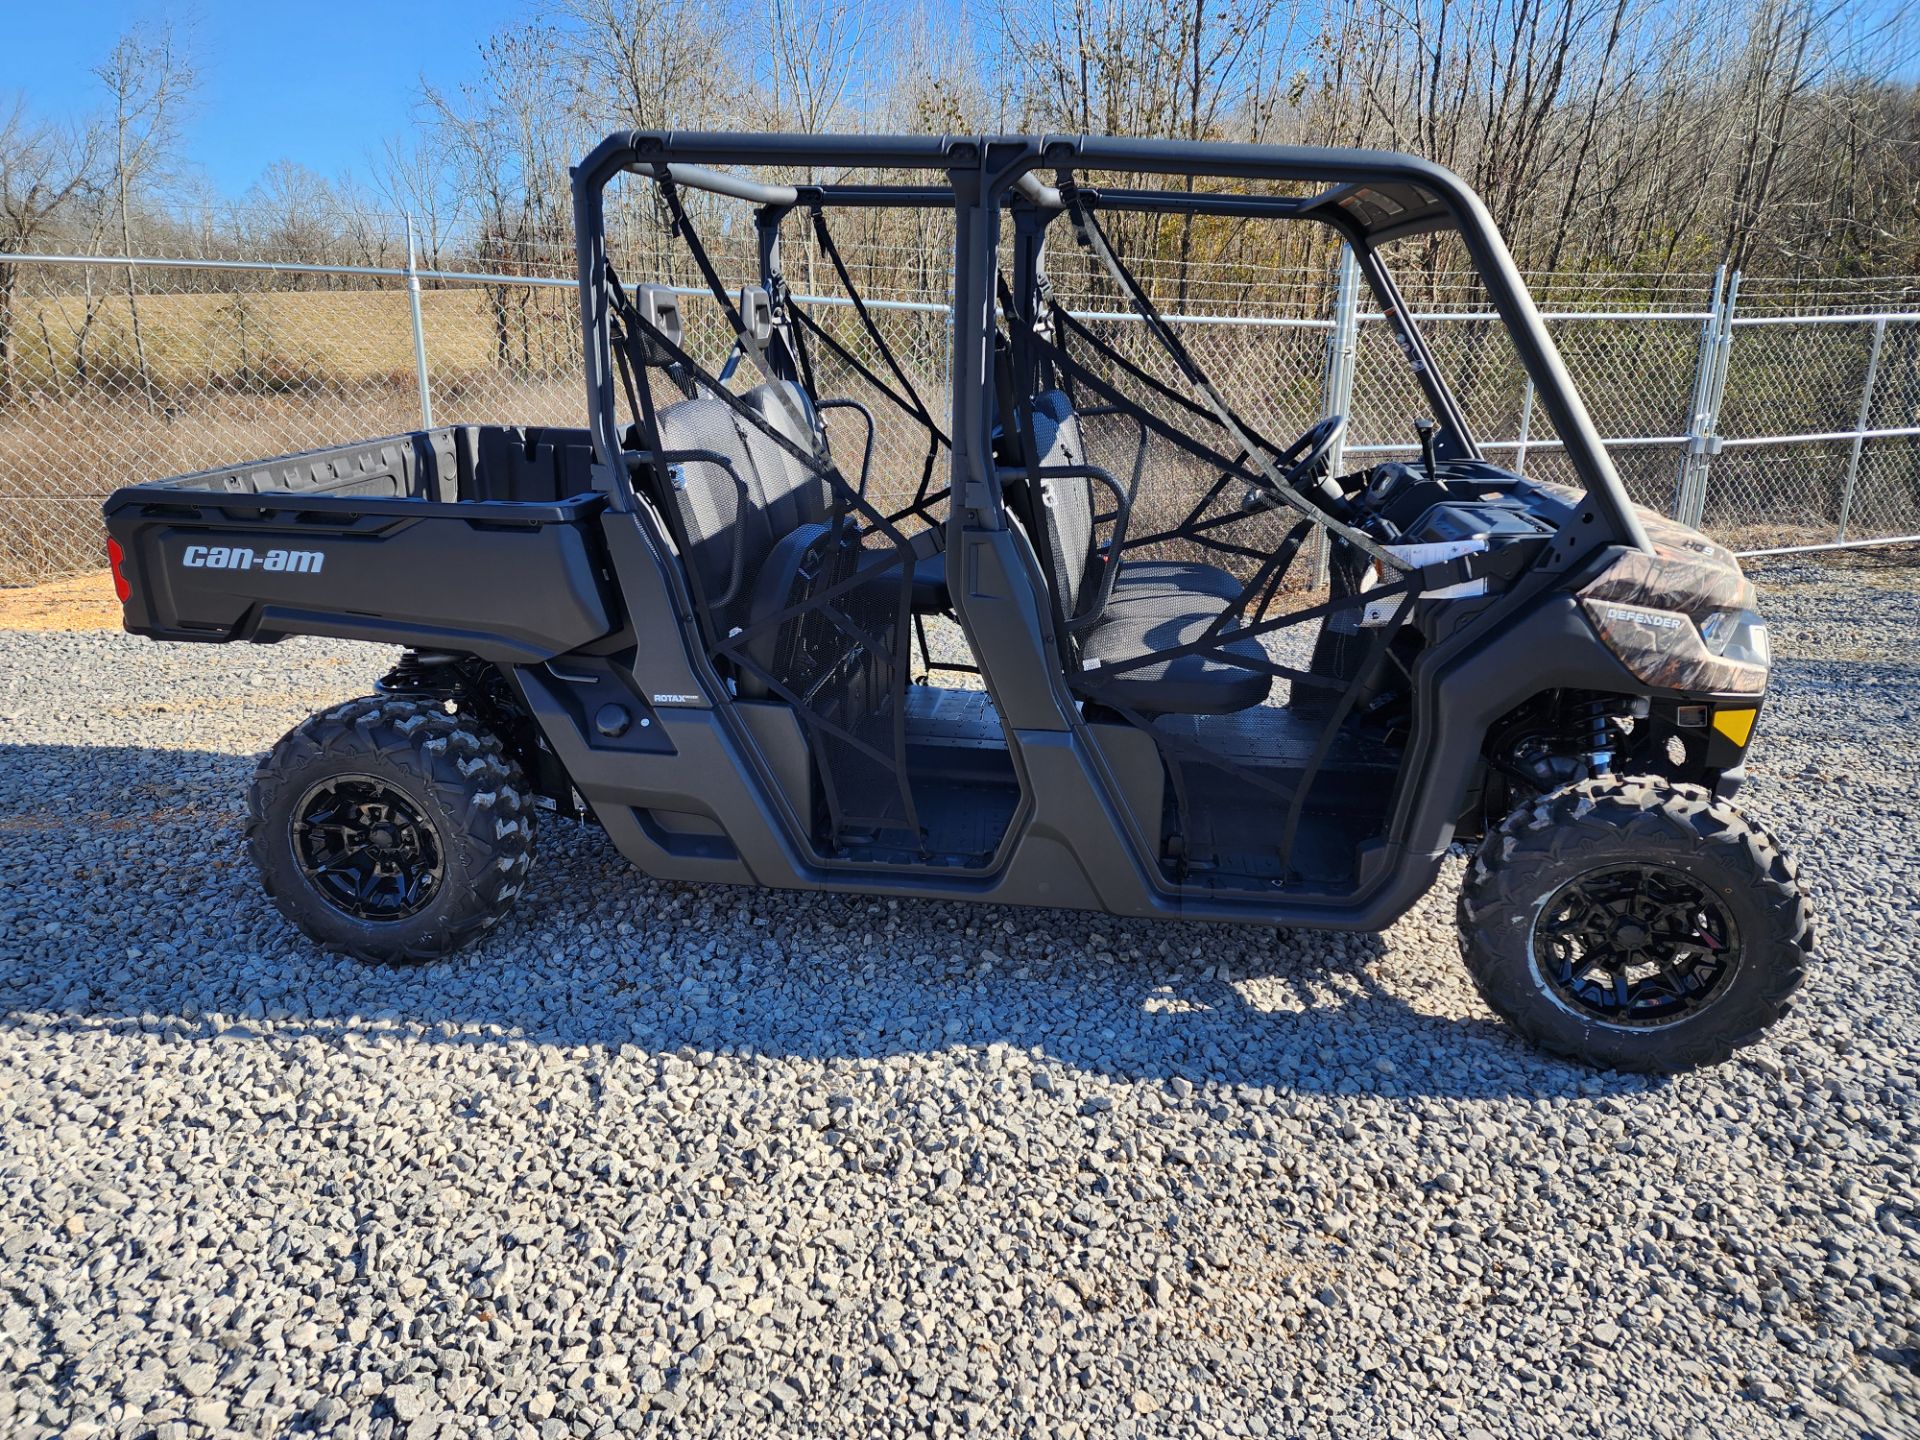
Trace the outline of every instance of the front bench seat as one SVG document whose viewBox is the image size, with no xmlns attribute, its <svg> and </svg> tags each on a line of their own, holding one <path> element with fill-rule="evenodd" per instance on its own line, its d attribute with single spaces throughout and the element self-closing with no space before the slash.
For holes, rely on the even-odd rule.
<svg viewBox="0 0 1920 1440">
<path fill-rule="evenodd" d="M 1211 596 L 1228 602 L 1238 597 L 1243 585 L 1230 572 L 1203 562 L 1121 557 L 1103 553 L 1096 543 L 1094 514 L 1107 507 L 1096 504 L 1095 485 L 1099 482 L 1058 479 L 1051 484 L 1049 519 L 1059 514 L 1063 504 L 1071 508 L 1063 532 L 1069 549 L 1085 549 L 1086 574 L 1098 581 L 1101 566 L 1118 564 L 1111 591 L 1116 598 L 1130 593 L 1161 596 L 1173 593 Z M 1091 463 L 1085 443 L 1082 423 L 1065 391 L 1049 390 L 1034 397 L 1035 448 L 1045 464 L 1084 465 Z"/>
<path fill-rule="evenodd" d="M 1200 640 L 1244 588 L 1227 572 L 1202 563 L 1127 559 L 1102 553 L 1097 544 L 1093 480 L 1047 471 L 1087 464 L 1079 421 L 1066 394 L 1055 389 L 1036 396 L 1032 404 L 1034 452 L 1039 456 L 1040 493 L 1028 499 L 1044 510 L 1045 557 L 1062 610 L 1078 642 L 1080 669 L 1069 674 L 1069 685 L 1084 698 L 1146 715 L 1230 713 L 1264 703 L 1273 681 L 1267 670 L 1234 664 L 1236 658 L 1258 668 L 1271 662 L 1257 637 L 1223 640 L 1217 654 L 1188 654 L 1112 672 L 1109 667 Z M 1107 587 L 1103 565 L 1119 565 Z"/>
<path fill-rule="evenodd" d="M 1239 596 L 1243 587 L 1240 581 L 1223 569 L 1201 562 L 1142 559 L 1129 559 L 1123 563 L 1114 587 L 1114 598 L 1154 597 L 1177 594 L 1210 596 L 1230 603 Z"/>
<path fill-rule="evenodd" d="M 1150 715 L 1230 713 L 1263 704 L 1271 691 L 1272 676 L 1263 669 L 1241 666 L 1222 656 L 1236 657 L 1258 668 L 1271 662 L 1258 637 L 1226 640 L 1218 647 L 1224 654 L 1192 653 L 1116 672 L 1102 673 L 1105 667 L 1201 640 L 1207 628 L 1225 608 L 1225 602 L 1209 605 L 1210 597 L 1171 593 L 1116 597 L 1100 620 L 1081 635 L 1082 672 L 1072 678 L 1074 690 L 1089 700 Z"/>
</svg>

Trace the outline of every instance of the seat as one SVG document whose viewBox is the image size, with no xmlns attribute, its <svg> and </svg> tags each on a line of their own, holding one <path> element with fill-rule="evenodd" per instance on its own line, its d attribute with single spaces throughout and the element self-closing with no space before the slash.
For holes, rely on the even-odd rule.
<svg viewBox="0 0 1920 1440">
<path fill-rule="evenodd" d="M 757 575 L 745 614 L 743 650 L 749 664 L 736 679 L 742 698 L 767 698 L 776 693 L 763 677 L 773 675 L 806 706 L 822 708 L 824 687 L 849 685 L 850 666 L 868 674 L 891 663 L 885 650 L 873 655 L 861 636 L 886 637 L 898 613 L 899 571 L 891 551 L 862 548 L 852 530 L 843 531 L 837 544 L 830 525 L 804 524 L 776 542 Z M 852 628 L 831 618 L 814 598 L 824 592 L 838 590 L 830 605 Z M 770 623 L 774 616 L 795 607 L 807 607 L 780 623 Z M 856 572 L 865 577 L 845 589 L 842 582 L 856 579 Z"/>
<path fill-rule="evenodd" d="M 733 470 L 706 460 L 676 466 L 670 502 L 678 512 L 689 539 L 688 564 L 698 572 L 707 601 L 725 628 L 743 624 L 757 575 L 778 542 L 808 527 L 827 524 L 831 514 L 832 486 L 801 460 L 717 398 L 704 394 L 667 406 L 657 416 L 661 446 L 667 450 L 707 450 L 726 457 Z M 810 450 L 814 410 L 803 389 L 789 381 L 764 383 L 742 394 L 739 399 L 789 442 Z M 911 580 L 913 608 L 926 614 L 948 608 L 943 554 L 915 561 Z M 788 394 L 784 403 L 773 387 L 777 382 Z"/>
<path fill-rule="evenodd" d="M 946 557 L 944 551 L 914 560 L 911 582 L 912 590 L 911 607 L 917 614 L 938 614 L 951 609 L 946 572 Z"/>
<path fill-rule="evenodd" d="M 1204 603 L 1213 597 L 1169 595 L 1139 596 L 1110 606 L 1102 619 L 1081 637 L 1083 671 L 1074 677 L 1074 688 L 1086 699 L 1151 716 L 1226 714 L 1263 704 L 1271 690 L 1271 675 L 1259 667 L 1270 661 L 1258 638 L 1230 639 L 1219 647 L 1223 655 L 1191 653 L 1112 672 L 1107 667 L 1200 641 L 1225 605 Z M 1223 656 L 1235 657 L 1248 663 L 1242 666 Z"/>
<path fill-rule="evenodd" d="M 825 483 L 713 395 L 698 395 L 662 409 L 657 416 L 658 441 L 663 451 L 708 451 L 725 460 L 687 460 L 668 467 L 668 490 L 660 499 L 677 513 L 687 543 L 683 560 L 699 582 L 699 595 L 721 633 L 741 622 L 758 570 L 779 539 L 825 509 Z"/>
<path fill-rule="evenodd" d="M 748 425 L 748 440 L 754 445 L 757 466 L 777 466 L 787 472 L 786 492 L 801 499 L 798 508 L 780 511 L 771 517 L 776 536 L 789 533 L 799 526 L 826 523 L 831 499 L 828 487 L 796 458 Z M 789 395 L 792 404 L 782 403 L 772 383 L 764 383 L 742 394 L 742 400 L 789 441 L 806 448 L 812 444 L 809 429 L 817 423 L 816 412 L 804 390 L 791 381 L 779 382 Z M 950 609 L 943 554 L 917 558 L 912 571 L 910 606 L 918 613 L 937 613 Z"/>
<path fill-rule="evenodd" d="M 1125 562 L 1115 580 L 1114 599 L 1130 596 L 1157 596 L 1171 594 L 1206 595 L 1230 602 L 1239 596 L 1243 587 L 1228 571 L 1200 562 L 1134 559 Z"/>
<path fill-rule="evenodd" d="M 850 703 L 856 675 L 871 677 L 886 665 L 885 647 L 898 613 L 902 569 L 893 546 L 865 544 L 857 527 L 832 525 L 831 484 L 756 425 L 710 394 L 682 400 L 658 412 L 657 429 L 663 451 L 711 451 L 718 460 L 688 460 L 671 465 L 665 503 L 675 511 L 686 540 L 684 556 L 718 636 L 741 632 L 742 663 L 734 677 L 738 695 L 752 700 L 787 694 L 822 712 Z M 791 409 L 764 385 L 740 397 L 786 439 L 804 447 L 810 443 L 803 427 L 811 423 L 803 391 L 790 386 Z M 851 620 L 852 633 L 809 601 L 854 575 L 856 568 L 870 576 L 833 599 L 833 608 Z M 912 569 L 913 594 L 937 577 L 940 603 L 945 599 L 944 556 L 936 555 Z M 794 606 L 810 607 L 781 623 L 771 623 L 775 615 Z M 875 654 L 855 634 L 877 637 L 882 653 Z"/>
<path fill-rule="evenodd" d="M 1079 669 L 1069 671 L 1069 684 L 1084 698 L 1149 715 L 1229 713 L 1263 703 L 1271 690 L 1271 675 L 1261 668 L 1269 659 L 1256 637 L 1223 641 L 1217 654 L 1187 654 L 1116 671 L 1111 667 L 1200 640 L 1239 595 L 1243 586 L 1225 571 L 1202 563 L 1127 559 L 1104 552 L 1098 544 L 1093 488 L 1100 482 L 1067 471 L 1088 465 L 1079 420 L 1063 391 L 1045 391 L 1032 402 L 1032 441 L 1038 459 L 1039 495 L 1027 497 L 1045 538 L 1042 548 L 1062 612 L 1078 645 Z"/>
<path fill-rule="evenodd" d="M 1205 595 L 1230 602 L 1240 594 L 1243 585 L 1225 570 L 1200 562 L 1117 557 L 1101 552 L 1096 535 L 1095 515 L 1109 506 L 1096 503 L 1095 482 L 1084 478 L 1042 477 L 1043 499 L 1051 529 L 1059 536 L 1061 553 L 1055 576 L 1064 596 L 1077 608 L 1088 579 L 1098 582 L 1105 564 L 1117 564 L 1111 593 Z M 1065 392 L 1050 389 L 1033 400 L 1034 440 L 1042 466 L 1085 466 L 1090 463 L 1079 417 Z M 1103 484 L 1099 486 L 1105 500 L 1113 500 Z"/>
</svg>

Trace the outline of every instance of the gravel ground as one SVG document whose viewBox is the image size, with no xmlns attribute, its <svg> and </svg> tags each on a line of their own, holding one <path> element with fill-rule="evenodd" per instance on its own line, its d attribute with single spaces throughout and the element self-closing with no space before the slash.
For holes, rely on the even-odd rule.
<svg viewBox="0 0 1920 1440">
<path fill-rule="evenodd" d="M 651 883 L 629 870 L 597 833 L 549 825 L 534 883 L 513 920 L 454 964 L 378 970 L 314 953 L 269 909 L 245 861 L 237 818 L 254 755 L 311 708 L 365 690 L 382 658 L 345 645 L 171 649 L 106 633 L 0 634 L 0 1433 L 28 1436 L 263 1434 L 595 1436 L 667 1425 L 687 1434 L 1830 1436 L 1920 1434 L 1920 985 L 1915 882 L 1920 596 L 1915 570 L 1883 563 L 1846 570 L 1776 564 L 1760 574 L 1783 657 L 1747 805 L 1798 856 L 1818 903 L 1822 953 L 1795 1015 L 1735 1064 L 1665 1083 L 1589 1073 L 1534 1055 L 1489 1016 L 1465 981 L 1450 916 L 1457 873 L 1386 936 L 1353 938 Z"/>
</svg>

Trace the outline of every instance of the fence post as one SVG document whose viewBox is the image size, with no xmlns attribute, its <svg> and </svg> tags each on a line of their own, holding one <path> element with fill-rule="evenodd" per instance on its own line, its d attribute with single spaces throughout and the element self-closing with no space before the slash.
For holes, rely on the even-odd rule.
<svg viewBox="0 0 1920 1440">
<path fill-rule="evenodd" d="M 1680 462 L 1670 509 L 1673 518 L 1683 520 L 1691 507 L 1696 474 L 1701 465 L 1708 438 L 1706 432 L 1706 415 L 1727 269 L 1723 264 L 1715 273 L 1708 317 L 1702 324 L 1696 364 L 1696 370 L 1687 424 L 1688 443 Z"/>
<path fill-rule="evenodd" d="M 410 215 L 406 221 L 406 270 L 418 391 L 422 429 L 433 429 L 433 421 L 421 300 L 421 290 L 417 262 L 414 224 Z"/>
<path fill-rule="evenodd" d="M 1356 253 L 1343 242 L 1340 253 L 1331 328 L 1329 335 L 1323 383 L 1322 414 L 1350 417 L 1356 371 L 1359 270 Z M 1318 530 L 1315 540 L 1314 581 L 1317 586 L 1327 582 L 1328 549 L 1325 530 Z M 1327 459 L 1328 473 L 1338 476 L 1344 468 L 1344 429 L 1334 440 Z"/>
<path fill-rule="evenodd" d="M 1724 264 L 1716 272 L 1710 315 L 1703 324 L 1688 434 L 1688 446 L 1681 467 L 1672 508 L 1674 519 L 1696 528 L 1703 522 L 1708 476 L 1712 457 L 1720 452 L 1722 441 L 1716 430 L 1724 391 L 1732 333 L 1732 322 L 1740 278 L 1739 271 L 1729 275 Z"/>
<path fill-rule="evenodd" d="M 1357 345 L 1358 288 L 1359 274 L 1357 258 L 1350 246 L 1343 243 L 1341 248 L 1331 330 L 1329 334 L 1323 389 L 1323 413 L 1347 416 L 1352 403 Z M 1330 470 L 1337 475 L 1344 463 L 1344 431 L 1334 441 L 1328 457 Z"/>
<path fill-rule="evenodd" d="M 1531 424 L 1535 402 L 1535 387 L 1532 378 L 1528 375 L 1524 384 L 1522 409 L 1519 423 L 1514 468 L 1516 472 L 1525 475 Z"/>
<path fill-rule="evenodd" d="M 1842 494 L 1836 540 L 1842 543 L 1846 541 L 1857 477 L 1862 457 L 1865 435 L 1872 418 L 1872 402 L 1887 329 L 1887 318 L 1883 314 L 1875 322 L 1865 379 Z"/>
</svg>

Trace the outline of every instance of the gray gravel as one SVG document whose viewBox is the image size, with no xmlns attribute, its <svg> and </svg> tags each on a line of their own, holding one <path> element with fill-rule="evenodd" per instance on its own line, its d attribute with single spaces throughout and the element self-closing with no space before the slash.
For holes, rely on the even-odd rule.
<svg viewBox="0 0 1920 1440">
<path fill-rule="evenodd" d="M 1667 1083 L 1590 1074 L 1530 1053 L 1478 1004 L 1458 960 L 1450 911 L 1456 875 L 1385 937 L 1349 938 L 651 883 L 629 870 L 596 833 L 548 825 L 534 885 L 513 920 L 457 962 L 397 972 L 314 954 L 270 910 L 245 862 L 237 818 L 252 757 L 310 708 L 365 690 L 381 657 L 346 645 L 174 649 L 103 634 L 0 635 L 0 1433 L 28 1436 L 263 1434 L 598 1436 L 659 1426 L 699 1434 L 1828 1436 L 1920 1434 L 1920 954 L 1916 953 L 1920 575 L 1778 564 L 1761 573 L 1783 660 L 1747 804 L 1799 857 L 1820 909 L 1821 959 L 1795 1015 L 1739 1062 Z"/>
</svg>

